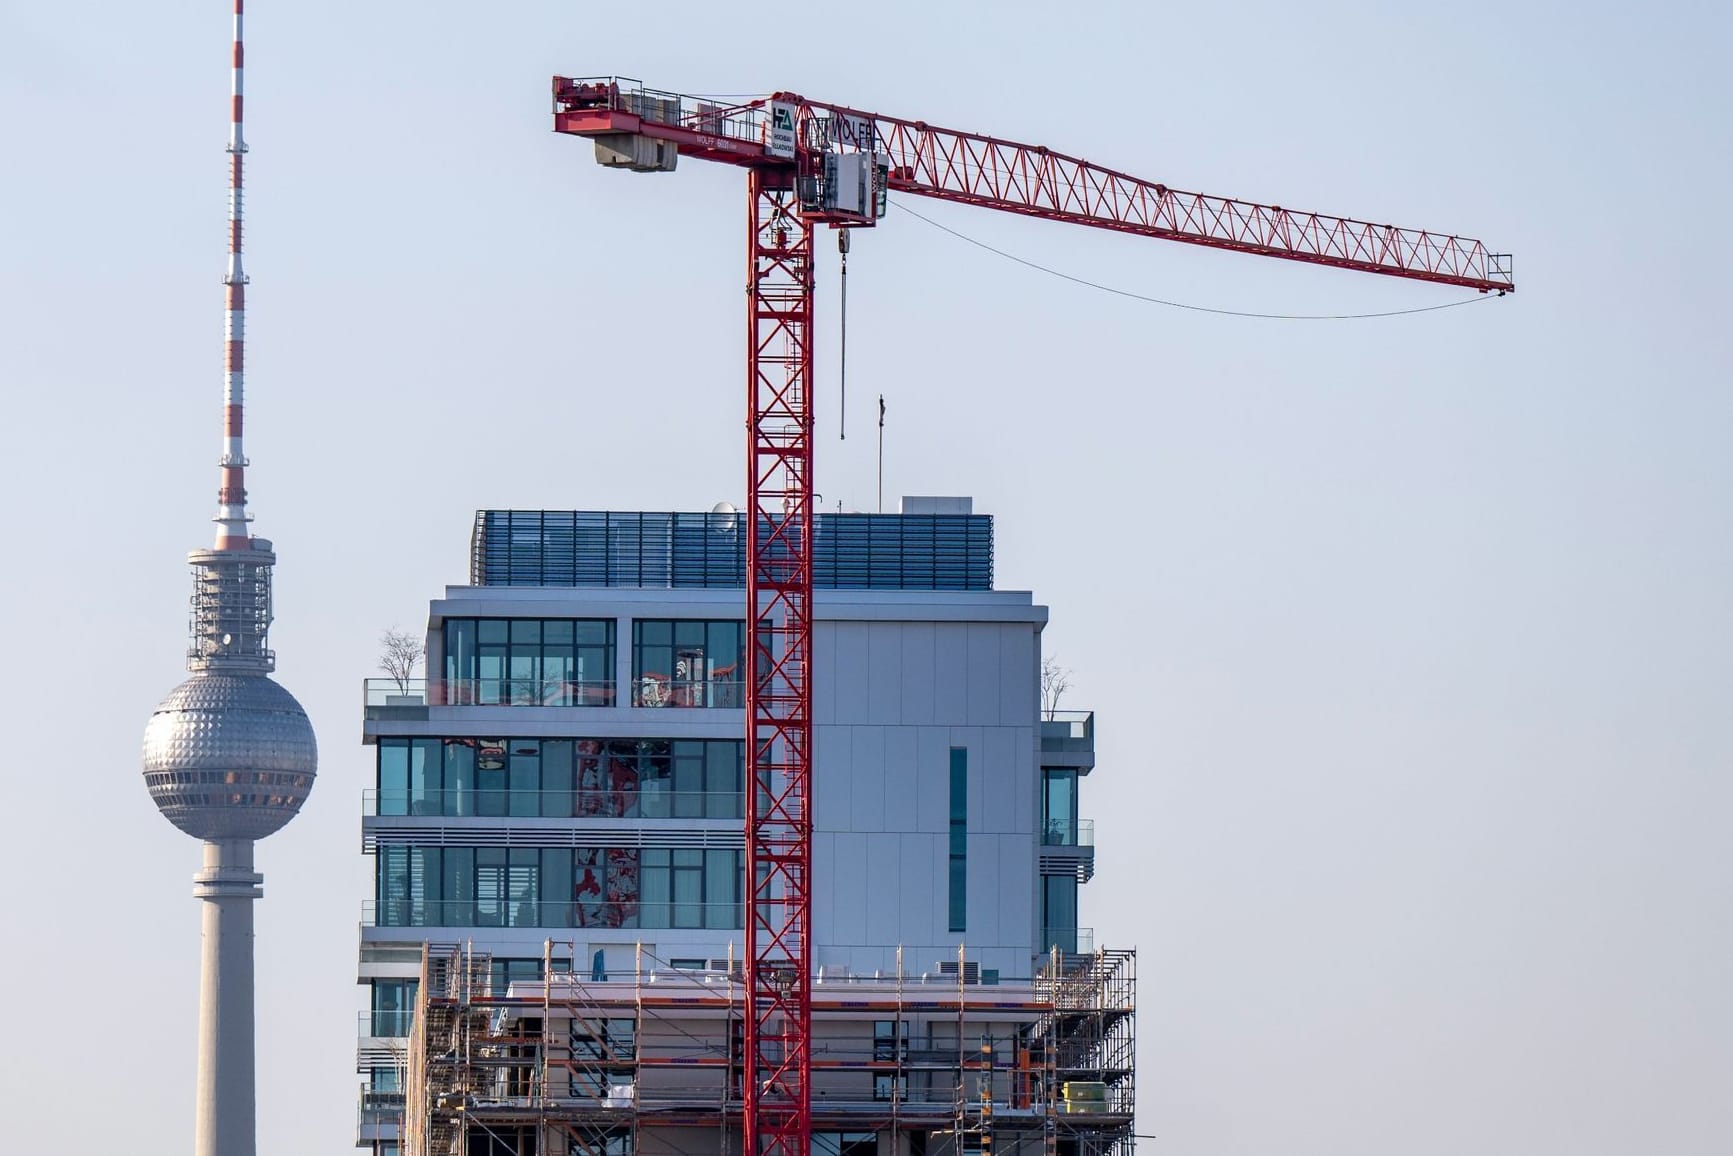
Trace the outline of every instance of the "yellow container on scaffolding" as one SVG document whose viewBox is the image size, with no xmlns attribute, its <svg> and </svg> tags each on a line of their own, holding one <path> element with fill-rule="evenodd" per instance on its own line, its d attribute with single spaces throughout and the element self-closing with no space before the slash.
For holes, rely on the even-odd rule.
<svg viewBox="0 0 1733 1156">
<path fill-rule="evenodd" d="M 1106 1112 L 1107 1087 L 1103 1081 L 1067 1081 L 1061 1085 L 1062 1096 L 1065 1103 L 1065 1111 L 1069 1114 L 1101 1114 Z"/>
</svg>

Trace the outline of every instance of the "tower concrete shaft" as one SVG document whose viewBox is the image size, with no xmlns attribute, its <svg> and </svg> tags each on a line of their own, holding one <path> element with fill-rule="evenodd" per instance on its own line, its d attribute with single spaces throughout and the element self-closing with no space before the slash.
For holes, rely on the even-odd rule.
<svg viewBox="0 0 1733 1156">
<path fill-rule="evenodd" d="M 254 844 L 249 840 L 218 840 L 204 842 L 204 867 L 195 877 L 194 896 L 203 901 L 198 1056 L 195 1113 L 194 1156 L 256 1156 L 254 1005 L 254 901 L 261 896 L 262 876 L 254 871 Z"/>
</svg>

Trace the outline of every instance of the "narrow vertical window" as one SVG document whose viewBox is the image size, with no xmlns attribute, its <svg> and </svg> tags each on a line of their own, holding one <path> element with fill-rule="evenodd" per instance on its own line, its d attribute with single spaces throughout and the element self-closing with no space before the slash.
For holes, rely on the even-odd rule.
<svg viewBox="0 0 1733 1156">
<path fill-rule="evenodd" d="M 951 748 L 950 755 L 949 931 L 962 932 L 966 930 L 966 917 L 967 791 L 967 752 L 965 748 Z"/>
</svg>

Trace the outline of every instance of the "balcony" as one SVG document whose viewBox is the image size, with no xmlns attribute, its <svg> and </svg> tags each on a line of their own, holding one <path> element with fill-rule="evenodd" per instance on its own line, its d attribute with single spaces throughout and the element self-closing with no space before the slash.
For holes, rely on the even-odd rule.
<svg viewBox="0 0 1733 1156">
<path fill-rule="evenodd" d="M 1060 819 L 1049 818 L 1046 823 L 1042 835 L 1042 846 L 1047 847 L 1077 847 L 1093 849 L 1095 842 L 1095 825 L 1093 819 L 1080 819 L 1070 822 Z"/>
<path fill-rule="evenodd" d="M 1094 929 L 1087 927 L 1074 927 L 1072 928 L 1047 928 L 1043 930 L 1044 954 L 1049 955 L 1056 949 L 1061 956 L 1090 955 L 1094 953 Z"/>
<path fill-rule="evenodd" d="M 364 1039 L 405 1039 L 409 1037 L 414 1015 L 413 1009 L 365 1011 L 357 1013 L 358 1027 L 358 1037 Z"/>
<path fill-rule="evenodd" d="M 407 1099 L 403 1092 L 381 1092 L 363 1086 L 359 1097 L 356 1142 L 358 1147 L 367 1147 L 378 1141 L 394 1141 L 399 1139 Z"/>
<path fill-rule="evenodd" d="M 501 817 L 743 820 L 744 796 L 740 791 L 690 792 L 652 790 L 516 790 L 502 789 L 406 790 L 367 789 L 363 793 L 363 817 L 388 817 L 491 818 Z"/>
<path fill-rule="evenodd" d="M 1075 874 L 1080 884 L 1093 879 L 1095 855 L 1095 825 L 1092 819 L 1080 819 L 1069 822 L 1062 819 L 1049 818 L 1042 829 L 1038 873 L 1047 876 Z"/>
<path fill-rule="evenodd" d="M 1084 773 L 1094 767 L 1094 715 L 1092 711 L 1067 711 L 1056 710 L 1043 712 L 1039 724 L 1041 762 L 1044 767 L 1075 767 Z"/>
<path fill-rule="evenodd" d="M 428 706 L 603 707 L 616 705 L 615 686 L 613 680 L 486 679 L 417 679 L 369 678 L 364 680 L 364 709 L 366 718 L 425 718 Z"/>
</svg>

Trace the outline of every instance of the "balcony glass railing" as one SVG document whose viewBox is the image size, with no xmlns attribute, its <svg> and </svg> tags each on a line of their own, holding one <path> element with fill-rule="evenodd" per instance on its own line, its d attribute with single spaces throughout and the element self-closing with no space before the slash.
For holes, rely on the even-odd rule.
<svg viewBox="0 0 1733 1156">
<path fill-rule="evenodd" d="M 1048 819 L 1042 831 L 1042 846 L 1064 846 L 1093 847 L 1095 839 L 1094 830 L 1094 821 L 1090 819 L 1080 819 L 1068 822 L 1061 819 Z"/>
<path fill-rule="evenodd" d="M 742 903 L 717 903 L 632 900 L 551 902 L 497 898 L 461 900 L 426 900 L 404 899 L 370 900 L 363 903 L 362 924 L 369 927 L 439 927 L 444 928 L 489 927 L 698 929 L 742 930 L 744 926 Z"/>
<path fill-rule="evenodd" d="M 1048 928 L 1044 930 L 1043 941 L 1045 945 L 1043 953 L 1050 952 L 1056 948 L 1061 954 L 1090 954 L 1094 952 L 1094 928 L 1082 927 L 1073 928 Z"/>
<path fill-rule="evenodd" d="M 396 1009 L 358 1012 L 358 1035 L 362 1037 L 391 1038 L 408 1038 L 413 1020 L 413 1009 Z"/>
<path fill-rule="evenodd" d="M 364 705 L 369 708 L 417 706 L 611 706 L 615 704 L 615 688 L 613 680 L 479 679 L 415 679 L 369 678 L 364 681 Z"/>
<path fill-rule="evenodd" d="M 358 1127 L 365 1129 L 401 1125 L 406 1105 L 406 1095 L 401 1092 L 380 1092 L 363 1087 L 360 1093 L 358 1111 Z"/>
<path fill-rule="evenodd" d="M 708 680 L 670 680 L 648 675 L 635 680 L 632 687 L 632 705 L 639 707 L 701 707 L 731 709 L 744 709 L 747 684 L 740 681 Z"/>
<path fill-rule="evenodd" d="M 461 789 L 432 791 L 370 789 L 363 792 L 364 816 L 469 818 L 474 817 L 618 818 L 637 819 L 738 819 L 744 818 L 744 798 L 741 792 L 714 792 L 566 790 Z"/>
</svg>

